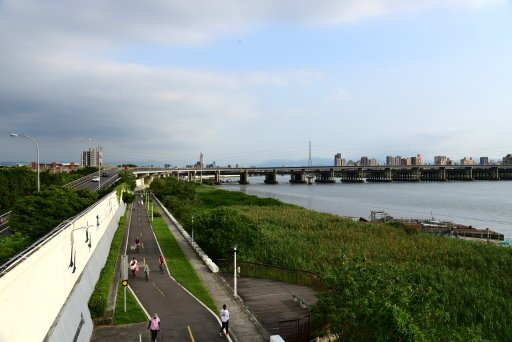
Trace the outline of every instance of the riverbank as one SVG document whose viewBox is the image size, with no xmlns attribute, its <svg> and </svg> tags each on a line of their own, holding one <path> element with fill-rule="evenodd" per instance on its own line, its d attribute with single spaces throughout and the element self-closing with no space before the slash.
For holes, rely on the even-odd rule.
<svg viewBox="0 0 512 342">
<path fill-rule="evenodd" d="M 509 290 L 512 283 L 512 275 L 508 270 L 512 260 L 509 250 L 492 245 L 439 237 L 421 233 L 398 223 L 382 224 L 367 222 L 356 222 L 350 219 L 309 210 L 270 199 L 265 199 L 201 186 L 173 184 L 171 179 L 155 181 L 151 188 L 156 192 L 168 193 L 167 207 L 180 215 L 180 219 L 190 234 L 193 228 L 195 238 L 204 250 L 211 249 L 217 258 L 232 256 L 232 245 L 238 245 L 237 256 L 242 260 L 306 270 L 318 274 L 332 291 L 320 295 L 314 312 L 327 316 L 340 337 L 354 339 L 414 339 L 445 340 L 498 339 L 504 336 L 512 336 L 512 319 L 507 313 L 512 311 L 512 295 Z M 183 187 L 174 191 L 165 190 L 166 186 Z"/>
<path fill-rule="evenodd" d="M 310 185 L 290 184 L 286 177 L 279 178 L 279 184 L 272 185 L 264 184 L 264 177 L 251 177 L 249 185 L 242 185 L 234 183 L 224 184 L 219 188 L 226 190 L 237 191 L 261 197 L 269 197 L 317 211 L 330 213 L 342 216 L 370 219 L 371 211 L 384 211 L 393 217 L 408 218 L 416 218 L 425 220 L 434 218 L 441 221 L 449 221 L 481 229 L 487 228 L 504 235 L 505 239 L 512 237 L 512 197 L 508 194 L 512 193 L 512 182 L 492 182 L 488 181 L 429 183 L 384 183 L 346 184 L 342 183 L 330 184 L 316 184 Z"/>
</svg>

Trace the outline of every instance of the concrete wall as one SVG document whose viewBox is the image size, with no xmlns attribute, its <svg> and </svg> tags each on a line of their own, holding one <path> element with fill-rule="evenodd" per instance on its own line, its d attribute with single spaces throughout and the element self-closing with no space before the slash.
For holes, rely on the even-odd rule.
<svg viewBox="0 0 512 342">
<path fill-rule="evenodd" d="M 89 341 L 93 328 L 87 304 L 106 259 L 114 231 L 120 216 L 124 213 L 125 207 L 114 192 L 63 225 L 45 240 L 41 241 L 36 248 L 24 256 L 19 263 L 7 269 L 0 278 L 0 341 Z M 73 259 L 73 266 L 69 265 Z M 88 239 L 86 244 L 86 231 Z"/>
</svg>

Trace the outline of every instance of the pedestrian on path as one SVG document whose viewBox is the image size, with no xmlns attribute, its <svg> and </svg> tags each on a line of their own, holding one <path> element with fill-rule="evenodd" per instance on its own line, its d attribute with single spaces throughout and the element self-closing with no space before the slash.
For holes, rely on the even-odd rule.
<svg viewBox="0 0 512 342">
<path fill-rule="evenodd" d="M 157 314 L 155 313 L 153 317 L 149 320 L 148 327 L 149 331 L 150 329 L 151 337 L 151 341 L 154 342 L 155 342 L 158 334 L 160 330 L 160 320 Z"/>
<path fill-rule="evenodd" d="M 230 316 L 225 304 L 224 304 L 222 309 L 220 313 L 220 316 L 222 324 L 221 328 L 219 332 L 219 336 L 222 336 L 223 331 L 225 328 L 225 335 L 228 336 L 229 334 L 229 330 L 228 325 L 229 327 L 229 322 Z"/>
</svg>

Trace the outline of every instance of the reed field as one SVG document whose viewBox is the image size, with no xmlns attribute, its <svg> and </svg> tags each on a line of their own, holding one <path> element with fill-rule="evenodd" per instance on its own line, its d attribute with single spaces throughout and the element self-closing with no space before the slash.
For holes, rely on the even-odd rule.
<svg viewBox="0 0 512 342">
<path fill-rule="evenodd" d="M 196 195 L 178 218 L 190 232 L 192 215 L 196 239 L 203 249 L 215 248 L 220 250 L 219 258 L 229 257 L 230 250 L 217 248 L 218 241 L 241 243 L 239 255 L 241 260 L 311 271 L 321 277 L 329 290 L 318 295 L 319 301 L 312 311 L 329 321 L 331 333 L 343 341 L 495 341 L 512 340 L 512 249 L 490 244 L 429 235 L 397 224 L 359 222 L 333 215 L 316 212 L 270 199 L 262 199 L 252 196 L 203 186 L 195 188 Z M 256 232 L 250 240 L 244 241 L 243 235 L 248 226 Z"/>
</svg>

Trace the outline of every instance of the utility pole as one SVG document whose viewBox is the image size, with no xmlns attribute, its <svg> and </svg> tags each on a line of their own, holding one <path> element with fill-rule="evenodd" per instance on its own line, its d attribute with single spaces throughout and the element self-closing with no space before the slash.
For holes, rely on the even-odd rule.
<svg viewBox="0 0 512 342">
<path fill-rule="evenodd" d="M 309 155 L 308 166 L 312 166 L 311 150 L 311 141 L 309 141 Z"/>
</svg>

